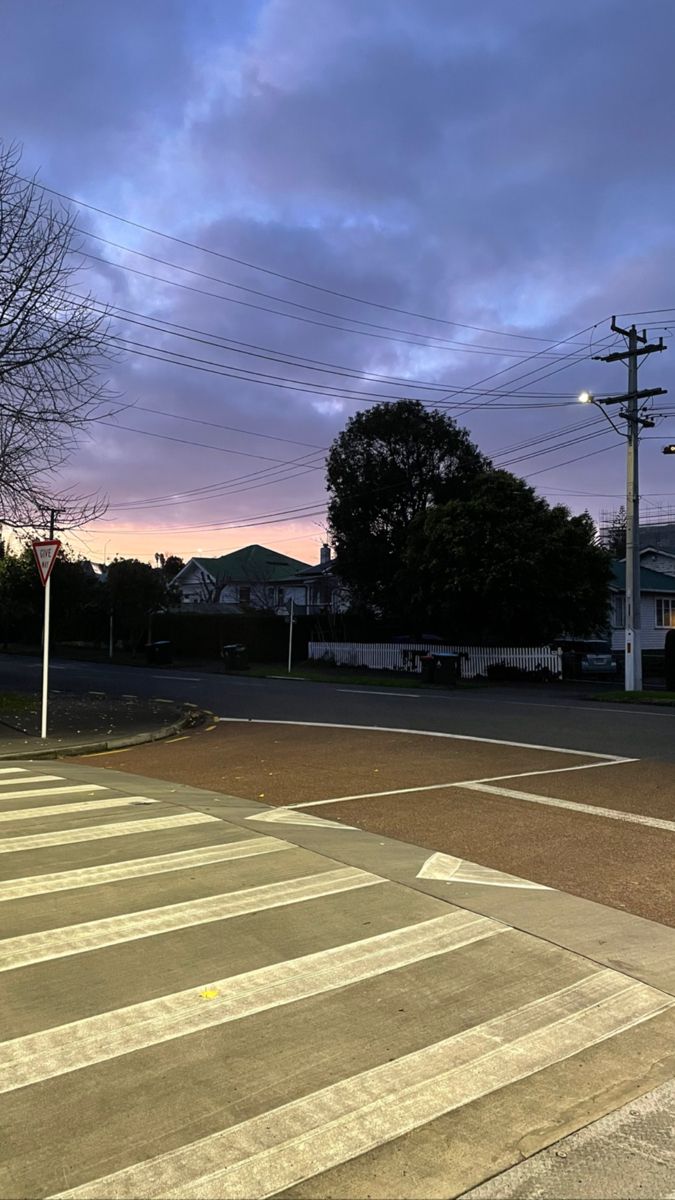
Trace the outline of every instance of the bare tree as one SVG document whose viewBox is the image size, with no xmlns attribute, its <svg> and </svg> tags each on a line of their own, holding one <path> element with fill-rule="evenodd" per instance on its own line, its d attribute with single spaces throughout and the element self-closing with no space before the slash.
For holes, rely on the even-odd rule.
<svg viewBox="0 0 675 1200">
<path fill-rule="evenodd" d="M 69 528 L 99 515 L 104 505 L 98 499 L 59 490 L 55 477 L 77 445 L 78 437 L 91 422 L 110 412 L 109 400 L 99 375 L 104 362 L 109 356 L 107 312 L 69 290 L 79 269 L 73 214 L 49 201 L 35 180 L 25 180 L 20 174 L 21 148 L 0 144 L 0 521 L 8 524 L 43 525 L 45 510 L 59 509 L 59 528 Z"/>
</svg>

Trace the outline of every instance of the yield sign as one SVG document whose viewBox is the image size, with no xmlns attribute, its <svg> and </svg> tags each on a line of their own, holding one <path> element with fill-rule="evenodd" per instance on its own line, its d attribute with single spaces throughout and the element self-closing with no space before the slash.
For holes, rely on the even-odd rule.
<svg viewBox="0 0 675 1200">
<path fill-rule="evenodd" d="M 32 546 L 42 584 L 46 586 L 52 571 L 59 550 L 61 546 L 61 541 L 54 539 L 49 540 L 39 541 L 33 542 Z"/>
</svg>

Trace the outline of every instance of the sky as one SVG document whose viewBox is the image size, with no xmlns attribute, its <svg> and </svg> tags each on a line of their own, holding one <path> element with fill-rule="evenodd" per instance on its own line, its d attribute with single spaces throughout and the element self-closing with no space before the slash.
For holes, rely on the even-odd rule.
<svg viewBox="0 0 675 1200">
<path fill-rule="evenodd" d="M 446 407 L 494 462 L 522 476 L 550 500 L 595 515 L 619 507 L 625 489 L 625 443 L 599 412 L 574 401 L 582 387 L 601 395 L 625 391 L 626 367 L 592 360 L 624 344 L 609 328 L 613 313 L 671 345 L 642 366 L 639 386 L 671 388 L 653 408 L 666 414 L 641 443 L 643 511 L 675 504 L 675 461 L 660 452 L 675 435 L 675 181 L 673 146 L 675 7 L 670 0 L 648 0 L 639 8 L 621 0 L 331 0 L 120 0 L 2 1 L 3 70 L 0 76 L 0 139 L 23 144 L 23 171 L 76 202 L 81 290 L 111 307 L 115 354 L 106 375 L 118 402 L 118 414 L 87 431 L 61 482 L 108 497 L 107 513 L 72 540 L 72 549 L 92 558 L 217 555 L 257 541 L 304 562 L 316 562 L 326 536 L 323 455 L 350 416 L 378 400 L 409 396 Z"/>
</svg>

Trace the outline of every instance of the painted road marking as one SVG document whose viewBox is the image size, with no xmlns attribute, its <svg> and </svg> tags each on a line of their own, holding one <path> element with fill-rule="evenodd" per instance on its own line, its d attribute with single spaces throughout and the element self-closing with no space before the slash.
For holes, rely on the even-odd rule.
<svg viewBox="0 0 675 1200">
<path fill-rule="evenodd" d="M 208 822 L 215 822 L 219 819 L 200 812 L 190 812 L 168 817 L 158 817 L 148 820 L 141 820 L 130 822 L 119 822 L 61 831 L 22 836 L 16 836 L 0 840 L 0 854 L 52 846 L 156 831 L 166 829 L 173 829 Z"/>
<path fill-rule="evenodd" d="M 0 943 L 0 971 L 12 970 L 39 962 L 83 953 L 120 943 L 137 940 L 202 924 L 224 920 L 260 910 L 284 906 L 384 883 L 384 878 L 350 867 L 341 867 L 334 870 L 180 903 L 9 938 Z"/>
<path fill-rule="evenodd" d="M 454 1110 L 567 1059 L 653 1017 L 673 1005 L 673 999 L 611 971 L 600 971 L 576 984 L 434 1044 L 331 1085 L 189 1144 L 58 1194 L 53 1200 L 134 1199 L 139 1196 L 179 1200 L 226 1200 L 237 1197 L 269 1197 L 402 1136 Z"/>
<path fill-rule="evenodd" d="M 483 886 L 491 886 L 548 891 L 553 890 L 545 885 L 500 872 L 453 856 L 438 852 L 431 855 L 425 862 L 417 874 L 417 878 L 440 880 L 448 882 L 477 884 Z"/>
<path fill-rule="evenodd" d="M 0 797 L 2 799 L 10 799 L 48 795 L 102 791 L 109 790 L 102 785 L 90 784 L 74 785 L 70 784 L 61 787 L 31 788 L 24 790 L 8 792 L 3 792 Z"/>
<path fill-rule="evenodd" d="M 154 679 L 184 682 L 191 682 L 195 683 L 201 681 L 199 677 L 193 677 L 170 675 L 163 674 L 163 675 L 156 674 L 150 677 Z"/>
<path fill-rule="evenodd" d="M 616 759 L 610 761 L 596 762 L 569 767 L 527 772 L 463 781 L 455 781 L 366 793 L 349 795 L 307 802 L 302 802 L 295 805 L 295 809 L 301 809 L 350 801 L 433 791 L 482 783 L 555 773 L 595 769 L 602 767 L 610 767 L 640 761 L 632 758 Z"/>
<path fill-rule="evenodd" d="M 512 930 L 487 918 L 459 911 L 410 926 L 215 981 L 209 988 L 216 991 L 215 1004 L 204 1005 L 198 985 L 182 991 L 0 1043 L 0 1094 L 193 1033 L 334 990 L 419 962 Z"/>
<path fill-rule="evenodd" d="M 174 738 L 166 739 L 163 744 L 171 744 L 185 740 L 189 740 L 189 735 L 182 735 Z"/>
<path fill-rule="evenodd" d="M 465 789 L 529 802 L 571 810 L 589 815 L 643 825 L 664 830 L 675 831 L 675 822 L 662 819 L 564 800 L 539 795 L 480 783 L 466 783 L 453 785 Z"/>
<path fill-rule="evenodd" d="M 70 870 L 0 882 L 0 902 L 30 896 L 100 885 L 117 881 L 188 869 L 192 869 L 217 863 L 287 850 L 296 848 L 288 843 L 273 837 L 260 836 L 239 841 L 156 856 L 128 860 L 123 862 Z"/>
<path fill-rule="evenodd" d="M 373 691 L 372 688 L 364 689 L 357 689 L 337 688 L 336 691 L 346 694 L 369 695 L 381 696 L 399 698 L 405 698 L 420 699 L 420 693 L 403 693 L 394 688 L 387 691 Z"/>
<path fill-rule="evenodd" d="M 24 773 L 28 768 L 20 767 L 2 767 L 0 770 L 0 774 L 5 774 Z"/>
<path fill-rule="evenodd" d="M 353 827 L 340 822 L 336 822 L 295 811 L 295 809 L 280 806 L 257 815 L 251 815 L 246 818 L 247 821 L 254 821 L 306 826 L 317 826 L 337 828 L 353 831 Z M 297 808 L 303 807 L 298 804 Z"/>
<path fill-rule="evenodd" d="M 26 777 L 19 780 L 15 778 L 11 779 L 0 779 L 0 788 L 22 784 L 27 784 L 51 781 L 63 781 L 64 777 L 47 774 L 42 775 L 35 775 Z M 2 793 L 0 793 L 0 799 L 2 799 Z"/>
<path fill-rule="evenodd" d="M 447 739 L 458 741 L 505 746 L 599 759 L 614 762 L 623 760 L 620 756 L 582 750 L 469 735 L 444 732 L 382 726 L 329 722 L 319 722 L 246 718 L 225 716 L 217 718 L 221 722 L 251 724 L 278 725 L 318 728 L 330 728 L 348 730 L 360 730 L 381 733 L 393 733 Z"/>
<path fill-rule="evenodd" d="M 0 811 L 0 822 L 5 822 L 44 817 L 73 812 L 89 812 L 93 813 L 119 807 L 128 807 L 141 803 L 149 805 L 158 803 L 158 801 L 145 798 L 133 797 L 125 797 L 123 798 L 102 798 L 91 801 L 82 801 L 73 803 L 7 811 Z"/>
</svg>

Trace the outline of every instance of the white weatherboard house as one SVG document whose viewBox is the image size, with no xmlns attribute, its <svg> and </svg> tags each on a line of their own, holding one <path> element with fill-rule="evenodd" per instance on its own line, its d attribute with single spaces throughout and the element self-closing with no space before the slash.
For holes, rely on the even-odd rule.
<svg viewBox="0 0 675 1200">
<path fill-rule="evenodd" d="M 671 574 L 642 565 L 640 574 L 641 580 L 641 641 L 643 650 L 663 650 L 667 630 L 675 627 L 675 571 Z M 610 616 L 612 649 L 623 652 L 625 644 L 625 560 L 613 564 L 613 582 L 610 586 L 611 594 Z M 641 558 L 643 565 L 649 549 L 642 552 Z"/>
<path fill-rule="evenodd" d="M 292 598 L 297 614 L 318 614 L 328 611 L 342 611 L 348 606 L 344 591 L 333 571 L 334 566 L 328 544 L 322 547 L 320 564 L 312 566 L 259 545 L 250 545 L 232 553 L 215 558 L 192 557 L 172 581 L 172 586 L 180 593 L 182 605 L 193 610 L 236 612 L 255 610 L 277 613 L 286 610 Z"/>
</svg>

